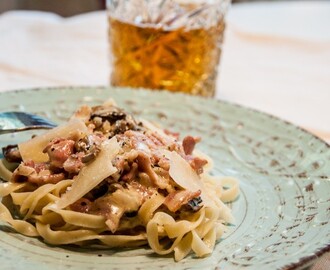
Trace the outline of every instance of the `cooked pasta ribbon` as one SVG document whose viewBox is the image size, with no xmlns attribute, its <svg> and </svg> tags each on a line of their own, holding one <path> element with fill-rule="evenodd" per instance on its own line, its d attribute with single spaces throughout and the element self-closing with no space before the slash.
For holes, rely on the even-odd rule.
<svg viewBox="0 0 330 270">
<path fill-rule="evenodd" d="M 231 210 L 226 203 L 234 201 L 239 195 L 239 182 L 234 177 L 210 175 L 215 162 L 208 156 L 194 148 L 199 141 L 199 137 L 187 136 L 180 140 L 177 133 L 173 133 L 145 120 L 138 120 L 117 107 L 112 100 L 104 105 L 92 107 L 82 106 L 71 118 L 69 122 L 21 144 L 16 148 L 7 147 L 4 160 L 0 160 L 0 177 L 4 180 L 0 185 L 0 195 L 2 199 L 0 206 L 0 219 L 19 233 L 32 237 L 41 237 L 47 243 L 54 245 L 64 245 L 71 244 L 95 247 L 135 247 L 148 244 L 156 254 L 163 255 L 173 253 L 175 261 L 180 261 L 192 252 L 199 258 L 211 254 L 217 241 L 228 229 L 227 224 L 234 222 Z M 10 163 L 13 159 L 21 158 L 19 163 Z"/>
</svg>

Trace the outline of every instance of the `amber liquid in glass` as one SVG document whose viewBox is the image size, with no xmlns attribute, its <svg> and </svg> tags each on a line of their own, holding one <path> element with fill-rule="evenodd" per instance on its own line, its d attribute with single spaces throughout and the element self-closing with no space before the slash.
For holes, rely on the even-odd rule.
<svg viewBox="0 0 330 270">
<path fill-rule="evenodd" d="M 109 30 L 110 44 L 112 59 L 112 64 L 111 85 L 120 86 L 140 87 L 154 89 L 166 89 L 170 91 L 179 91 L 194 95 L 209 96 L 214 96 L 217 73 L 217 66 L 219 62 L 224 29 L 224 21 L 220 21 L 217 25 L 205 29 L 203 28 L 188 30 L 180 28 L 168 31 L 161 28 L 155 28 L 136 25 L 120 21 L 110 17 L 109 20 Z"/>
</svg>

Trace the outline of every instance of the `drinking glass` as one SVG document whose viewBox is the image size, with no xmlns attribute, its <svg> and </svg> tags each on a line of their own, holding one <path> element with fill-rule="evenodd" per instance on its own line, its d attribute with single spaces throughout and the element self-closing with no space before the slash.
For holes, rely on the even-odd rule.
<svg viewBox="0 0 330 270">
<path fill-rule="evenodd" d="M 172 91 L 179 91 L 189 94 L 210 97 L 215 95 L 216 82 L 225 26 L 225 15 L 231 0 L 108 0 L 107 5 L 109 26 L 108 30 L 111 68 L 110 83 L 115 86 L 127 86 L 137 88 L 162 89 Z"/>
</svg>

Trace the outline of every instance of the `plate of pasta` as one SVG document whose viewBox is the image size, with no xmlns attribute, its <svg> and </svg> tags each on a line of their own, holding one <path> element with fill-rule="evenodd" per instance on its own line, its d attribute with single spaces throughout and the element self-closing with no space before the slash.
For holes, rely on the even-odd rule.
<svg viewBox="0 0 330 270">
<path fill-rule="evenodd" d="M 59 125 L 48 131 L 31 131 L 0 136 L 0 145 L 3 149 L 0 164 L 0 258 L 5 269 L 65 269 L 69 268 L 90 269 L 162 269 L 170 267 L 174 269 L 254 269 L 258 267 L 272 269 L 297 269 L 310 265 L 316 257 L 329 249 L 330 231 L 330 156 L 329 145 L 298 127 L 257 111 L 221 101 L 165 92 L 101 87 L 62 87 L 5 92 L 0 94 L 0 111 L 18 110 L 31 112 L 49 118 Z"/>
</svg>

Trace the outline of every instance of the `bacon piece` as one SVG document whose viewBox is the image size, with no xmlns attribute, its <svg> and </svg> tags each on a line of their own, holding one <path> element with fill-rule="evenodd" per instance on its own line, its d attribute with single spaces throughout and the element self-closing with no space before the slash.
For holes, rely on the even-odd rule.
<svg viewBox="0 0 330 270">
<path fill-rule="evenodd" d="M 201 141 L 200 137 L 197 137 L 187 136 L 183 139 L 182 144 L 183 148 L 186 155 L 191 155 L 194 149 L 196 144 Z"/>
<path fill-rule="evenodd" d="M 83 161 L 82 160 L 84 156 L 84 155 L 81 151 L 80 153 L 74 154 L 73 154 L 66 159 L 66 160 L 63 164 L 63 166 L 64 170 L 70 173 L 74 174 L 78 174 L 81 169 L 84 165 Z"/>
<path fill-rule="evenodd" d="M 87 213 L 91 210 L 92 206 L 92 202 L 86 198 L 82 198 L 80 199 L 74 203 L 70 205 L 70 209 L 73 211 L 81 212 L 83 213 Z"/>
<path fill-rule="evenodd" d="M 200 190 L 194 192 L 187 190 L 178 190 L 180 191 L 176 191 L 169 193 L 165 199 L 164 204 L 171 212 L 175 212 L 181 208 L 182 206 L 187 204 L 191 200 L 200 196 L 201 192 Z"/>
<path fill-rule="evenodd" d="M 64 173 L 58 173 L 54 174 L 53 172 L 49 170 L 48 165 L 45 163 L 36 163 L 36 165 L 33 161 L 29 161 L 19 165 L 13 173 L 12 180 L 14 182 L 25 182 L 25 181 L 39 185 L 41 185 L 49 183 L 55 184 L 64 179 L 65 179 L 65 177 Z"/>
<path fill-rule="evenodd" d="M 47 183 L 55 184 L 65 179 L 65 177 L 64 173 L 60 173 L 52 174 L 51 172 L 48 174 L 43 174 L 45 175 L 39 174 L 32 174 L 32 175 L 28 177 L 27 181 L 35 184 L 40 185 L 49 184 Z"/>
<path fill-rule="evenodd" d="M 46 147 L 43 152 L 48 154 L 50 161 L 50 165 L 56 168 L 63 168 L 63 165 L 65 161 L 69 158 L 69 156 L 73 154 L 74 150 L 75 141 L 69 139 L 57 138 L 53 140 L 46 146 Z"/>
<path fill-rule="evenodd" d="M 199 158 L 200 157 L 194 157 L 194 158 L 190 160 L 190 163 L 189 161 L 191 167 L 195 170 L 197 174 L 199 174 L 203 173 L 203 167 L 208 163 L 207 160 Z"/>
<path fill-rule="evenodd" d="M 25 162 L 24 161 L 23 165 L 26 166 L 33 168 L 37 173 L 41 173 L 40 172 L 45 170 L 49 170 L 49 166 L 48 164 L 43 162 L 39 163 L 35 163 L 33 160 L 29 160 Z"/>
</svg>

